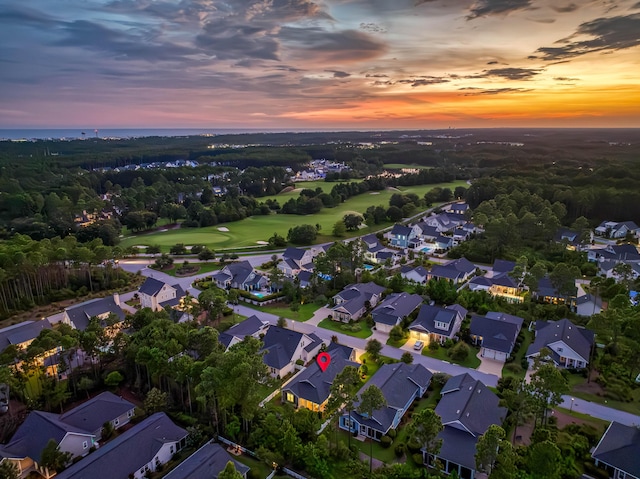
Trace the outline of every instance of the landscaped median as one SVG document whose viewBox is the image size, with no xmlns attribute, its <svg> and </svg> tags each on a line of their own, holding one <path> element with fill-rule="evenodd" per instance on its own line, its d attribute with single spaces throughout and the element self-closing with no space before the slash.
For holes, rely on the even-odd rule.
<svg viewBox="0 0 640 479">
<path fill-rule="evenodd" d="M 366 326 L 363 322 L 347 323 L 338 322 L 328 318 L 326 318 L 318 324 L 318 326 L 328 330 L 363 339 L 368 338 L 372 333 L 371 329 Z"/>
</svg>

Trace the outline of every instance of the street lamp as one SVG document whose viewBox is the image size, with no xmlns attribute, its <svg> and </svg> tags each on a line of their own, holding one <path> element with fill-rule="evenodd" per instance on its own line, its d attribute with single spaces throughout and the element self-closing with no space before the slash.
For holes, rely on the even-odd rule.
<svg viewBox="0 0 640 479">
<path fill-rule="evenodd" d="M 575 398 L 572 397 L 571 400 L 570 408 L 570 412 L 572 412 L 572 409 L 574 404 Z"/>
</svg>

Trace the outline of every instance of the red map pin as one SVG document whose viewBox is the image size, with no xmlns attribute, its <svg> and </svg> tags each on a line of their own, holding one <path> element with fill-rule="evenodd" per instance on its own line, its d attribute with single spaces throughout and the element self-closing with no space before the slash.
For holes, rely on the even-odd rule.
<svg viewBox="0 0 640 479">
<path fill-rule="evenodd" d="M 331 357 L 329 353 L 325 352 L 323 352 L 318 354 L 317 358 L 317 362 L 322 372 L 326 370 L 329 365 L 331 361 Z"/>
</svg>

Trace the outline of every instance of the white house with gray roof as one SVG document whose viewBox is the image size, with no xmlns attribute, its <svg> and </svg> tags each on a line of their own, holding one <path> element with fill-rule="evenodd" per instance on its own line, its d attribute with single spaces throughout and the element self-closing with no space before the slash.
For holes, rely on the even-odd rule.
<svg viewBox="0 0 640 479">
<path fill-rule="evenodd" d="M 255 315 L 253 315 L 239 323 L 235 324 L 225 331 L 219 334 L 219 342 L 223 344 L 226 349 L 235 344 L 243 341 L 245 337 L 250 336 L 260 340 L 260 335 L 264 335 L 269 327 L 269 322 L 260 319 Z"/>
<path fill-rule="evenodd" d="M 475 462 L 476 444 L 479 438 L 492 424 L 501 425 L 506 416 L 507 409 L 499 406 L 499 398 L 481 382 L 466 373 L 461 375 L 450 378 L 441 391 L 441 398 L 434 411 L 440 417 L 444 428 L 437 436 L 443 441 L 439 453 L 435 456 L 443 466 L 443 472 L 450 474 L 455 471 L 461 479 L 475 479 Z M 427 465 L 433 464 L 433 456 L 429 457 L 423 449 L 423 462 Z"/>
<path fill-rule="evenodd" d="M 411 337 L 423 341 L 428 345 L 432 340 L 442 344 L 448 339 L 453 339 L 460 329 L 462 322 L 467 314 L 467 310 L 461 306 L 456 304 L 444 307 L 424 304 L 421 308 L 416 319 L 410 324 L 409 329 Z"/>
<path fill-rule="evenodd" d="M 425 394 L 433 374 L 420 364 L 407 364 L 401 363 L 383 364 L 380 368 L 361 389 L 358 394 L 359 398 L 368 387 L 374 385 L 380 389 L 387 402 L 387 406 L 379 410 L 375 410 L 371 416 L 365 417 L 357 412 L 358 402 L 355 403 L 352 411 L 344 411 L 339 420 L 339 428 L 379 441 L 391 429 L 396 429 L 402 418 L 414 400 L 421 398 Z"/>
<path fill-rule="evenodd" d="M 422 297 L 416 294 L 409 294 L 405 292 L 391 294 L 382 302 L 377 305 L 373 310 L 371 314 L 377 331 L 389 333 L 394 326 L 399 325 L 402 320 L 410 315 L 414 310 L 418 308 L 423 301 Z"/>
<path fill-rule="evenodd" d="M 269 280 L 254 270 L 249 261 L 246 260 L 239 262 L 227 264 L 222 270 L 214 273 L 211 277 L 218 287 L 225 289 L 233 288 L 247 291 L 258 290 L 266 286 Z"/>
<path fill-rule="evenodd" d="M 373 282 L 361 283 L 351 284 L 347 286 L 339 293 L 333 297 L 335 305 L 332 309 L 332 319 L 343 322 L 347 322 L 359 319 L 366 311 L 367 305 L 372 308 L 376 306 L 380 300 L 386 288 L 378 285 Z"/>
<path fill-rule="evenodd" d="M 120 305 L 120 301 L 119 294 L 116 293 L 110 296 L 85 302 L 75 306 L 64 309 L 62 321 L 77 330 L 84 331 L 89 324 L 91 318 L 95 317 L 99 319 L 103 328 L 107 325 L 104 321 L 111 316 L 115 317 L 119 323 L 124 320 L 125 314 Z"/>
<path fill-rule="evenodd" d="M 594 343 L 595 333 L 583 327 L 577 326 L 566 318 L 558 321 L 536 321 L 535 341 L 527 349 L 526 358 L 533 363 L 533 358 L 538 357 L 542 348 L 547 348 L 551 354 L 551 358 L 556 366 L 564 368 L 587 368 Z"/>
<path fill-rule="evenodd" d="M 138 291 L 140 302 L 142 308 L 148 307 L 154 311 L 162 311 L 166 306 L 173 307 L 178 306 L 185 295 L 183 288 L 178 283 L 170 285 L 154 278 L 147 277 L 145 281 L 140 287 Z"/>
<path fill-rule="evenodd" d="M 224 470 L 228 462 L 232 462 L 236 470 L 245 479 L 250 468 L 234 459 L 221 444 L 208 442 L 182 462 L 165 476 L 164 479 L 217 479 L 219 474 Z"/>
<path fill-rule="evenodd" d="M 144 420 L 57 475 L 57 479 L 93 479 L 105 477 L 112 479 L 143 479 L 147 473 L 156 471 L 158 467 L 166 463 L 179 451 L 186 445 L 187 431 L 175 425 L 165 413 L 156 413 Z"/>
<path fill-rule="evenodd" d="M 278 263 L 277 267 L 288 277 L 296 277 L 300 271 L 311 271 L 314 269 L 313 260 L 314 255 L 311 249 L 305 249 L 293 247 L 287 247 L 282 256 L 282 261 Z"/>
<path fill-rule="evenodd" d="M 428 279 L 443 279 L 455 283 L 461 283 L 469 279 L 476 269 L 476 266 L 465 258 L 461 258 L 447 262 L 443 265 L 434 265 L 428 275 Z"/>
<path fill-rule="evenodd" d="M 263 362 L 268 366 L 270 374 L 274 377 L 282 378 L 294 371 L 296 361 L 301 360 L 304 364 L 311 360 L 320 350 L 323 343 L 321 339 L 313 333 L 309 334 L 305 334 L 276 326 L 270 326 L 262 339 L 263 345 L 261 352 L 264 352 L 263 358 Z"/>
</svg>

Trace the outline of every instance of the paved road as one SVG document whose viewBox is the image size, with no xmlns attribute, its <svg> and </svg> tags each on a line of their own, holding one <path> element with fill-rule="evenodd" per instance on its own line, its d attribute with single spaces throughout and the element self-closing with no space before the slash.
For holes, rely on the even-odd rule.
<svg viewBox="0 0 640 479">
<path fill-rule="evenodd" d="M 630 413 L 611 408 L 601 404 L 595 403 L 565 395 L 563 397 L 563 401 L 560 407 L 608 421 L 616 421 L 629 426 L 640 426 L 640 416 L 635 415 Z"/>
</svg>

